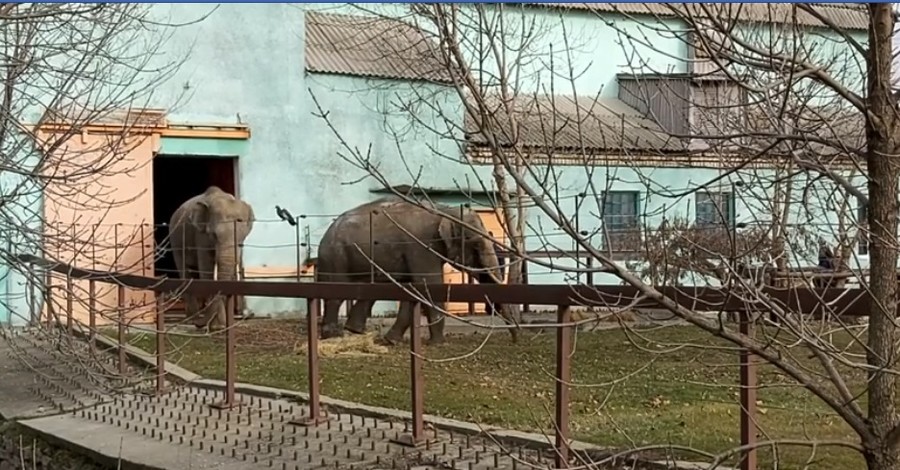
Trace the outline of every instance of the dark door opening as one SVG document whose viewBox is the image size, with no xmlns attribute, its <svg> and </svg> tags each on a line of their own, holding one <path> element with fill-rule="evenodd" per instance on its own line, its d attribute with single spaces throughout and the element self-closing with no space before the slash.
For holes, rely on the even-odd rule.
<svg viewBox="0 0 900 470">
<path fill-rule="evenodd" d="M 155 264 L 155 276 L 179 277 L 169 245 L 166 240 L 169 232 L 167 224 L 175 210 L 186 200 L 203 192 L 211 185 L 216 185 L 224 191 L 236 195 L 236 167 L 237 159 L 233 157 L 206 157 L 158 155 L 153 159 L 154 220 L 157 225 L 155 232 L 155 242 L 157 249 Z"/>
</svg>

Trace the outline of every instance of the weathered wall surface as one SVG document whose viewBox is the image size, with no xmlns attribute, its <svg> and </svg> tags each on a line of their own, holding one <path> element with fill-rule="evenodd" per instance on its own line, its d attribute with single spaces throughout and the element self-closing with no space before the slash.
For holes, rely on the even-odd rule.
<svg viewBox="0 0 900 470">
<path fill-rule="evenodd" d="M 96 163 L 100 158 L 110 162 L 103 173 L 96 176 L 97 182 L 86 190 L 71 187 L 62 181 L 51 183 L 45 192 L 43 215 L 45 223 L 45 247 L 60 260 L 77 266 L 146 275 L 152 274 L 152 234 L 148 214 L 152 214 L 152 158 L 159 145 L 158 135 L 151 134 L 131 136 L 119 145 L 109 146 L 110 135 L 89 133 L 74 135 L 58 153 L 67 161 L 58 167 L 63 171 L 67 168 L 84 168 Z M 155 296 L 150 292 L 126 289 L 124 300 L 129 320 L 149 320 L 155 307 Z M 116 286 L 108 283 L 97 283 L 96 290 L 97 324 L 107 324 L 114 320 L 115 310 L 119 300 Z M 66 298 L 68 290 L 63 275 L 54 275 L 52 281 L 51 302 L 43 305 L 44 314 L 54 310 L 56 315 L 63 315 L 67 307 Z M 88 322 L 87 294 L 89 286 L 87 281 L 75 281 L 73 287 L 77 300 L 73 306 L 74 318 L 84 323 Z"/>
</svg>

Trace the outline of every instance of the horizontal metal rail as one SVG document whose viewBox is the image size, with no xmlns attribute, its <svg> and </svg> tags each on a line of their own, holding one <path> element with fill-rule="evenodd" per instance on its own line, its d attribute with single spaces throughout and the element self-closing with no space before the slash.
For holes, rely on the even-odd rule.
<svg viewBox="0 0 900 470">
<path fill-rule="evenodd" d="M 593 306 L 647 308 L 668 308 L 667 303 L 672 302 L 686 308 L 700 311 L 769 311 L 773 303 L 788 312 L 804 314 L 829 313 L 833 315 L 866 316 L 870 310 L 871 297 L 867 290 L 834 288 L 825 289 L 760 287 L 751 295 L 767 299 L 750 300 L 734 295 L 733 291 L 724 288 L 659 286 L 653 288 L 661 295 L 652 299 L 635 287 L 615 285 L 573 285 L 565 284 L 543 285 L 442 284 L 340 283 L 304 283 L 293 281 L 225 281 L 159 278 L 84 269 L 30 255 L 19 255 L 18 260 L 78 279 L 112 283 L 134 289 L 142 289 L 158 292 L 187 292 L 204 295 L 231 295 L 319 299 L 417 301 L 423 298 L 430 302 L 483 302 L 487 300 L 501 304 L 588 305 Z"/>
</svg>

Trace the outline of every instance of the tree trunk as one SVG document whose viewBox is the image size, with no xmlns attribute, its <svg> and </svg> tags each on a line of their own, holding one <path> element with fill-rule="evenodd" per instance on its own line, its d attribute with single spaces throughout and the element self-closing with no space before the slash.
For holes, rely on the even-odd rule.
<svg viewBox="0 0 900 470">
<path fill-rule="evenodd" d="M 895 470 L 900 468 L 900 462 L 897 458 L 896 452 L 878 447 L 878 448 L 867 450 L 865 456 L 868 470 Z"/>
<path fill-rule="evenodd" d="M 869 38 L 870 49 L 867 62 L 867 102 L 870 117 L 866 120 L 868 182 L 869 204 L 868 219 L 872 236 L 870 258 L 870 292 L 874 299 L 869 314 L 869 327 L 867 361 L 874 368 L 869 372 L 868 403 L 868 419 L 873 437 L 865 442 L 867 466 L 871 470 L 900 470 L 900 460 L 890 432 L 897 426 L 895 398 L 897 381 L 892 372 L 895 364 L 894 348 L 897 338 L 897 329 L 894 322 L 897 308 L 897 271 L 898 251 L 896 245 L 898 225 L 898 185 L 900 181 L 900 168 L 896 159 L 898 120 L 891 92 L 892 38 L 894 23 L 891 4 L 869 3 L 868 8 L 870 13 Z"/>
</svg>

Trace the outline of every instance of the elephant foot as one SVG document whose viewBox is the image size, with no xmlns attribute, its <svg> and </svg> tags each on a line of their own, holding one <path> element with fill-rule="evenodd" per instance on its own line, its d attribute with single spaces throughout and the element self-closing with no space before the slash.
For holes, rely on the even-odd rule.
<svg viewBox="0 0 900 470">
<path fill-rule="evenodd" d="M 396 346 L 402 342 L 402 338 L 396 339 L 398 338 L 393 338 L 387 335 L 376 338 L 375 340 L 374 340 L 376 344 L 387 346 Z"/>
<path fill-rule="evenodd" d="M 320 339 L 327 339 L 339 337 L 343 337 L 343 330 L 336 325 L 329 325 L 327 324 L 322 326 L 320 335 Z"/>
<path fill-rule="evenodd" d="M 446 341 L 444 336 L 438 336 L 436 337 L 432 337 L 427 340 L 425 344 L 429 346 L 437 346 L 445 343 L 445 341 Z"/>
<path fill-rule="evenodd" d="M 361 326 L 355 325 L 345 324 L 343 328 L 345 330 L 353 334 L 358 335 L 365 334 L 366 330 L 365 326 L 359 327 Z"/>
</svg>

